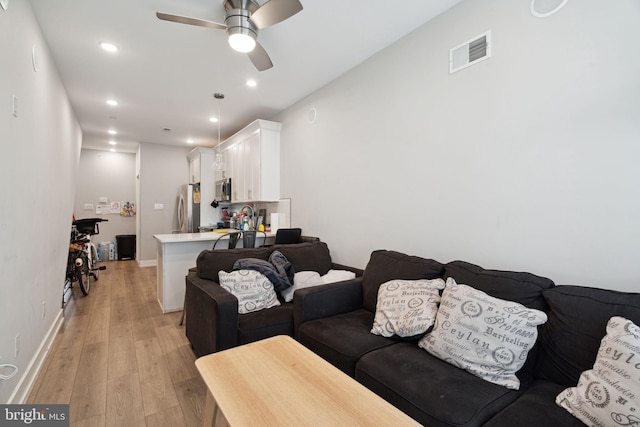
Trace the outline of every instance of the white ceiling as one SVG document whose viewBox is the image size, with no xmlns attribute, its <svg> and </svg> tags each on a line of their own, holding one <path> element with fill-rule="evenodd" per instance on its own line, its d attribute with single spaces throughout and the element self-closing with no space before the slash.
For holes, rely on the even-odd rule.
<svg viewBox="0 0 640 427">
<path fill-rule="evenodd" d="M 261 31 L 258 38 L 271 57 L 275 67 L 259 73 L 245 55 L 232 50 L 228 45 L 224 31 L 163 21 L 156 18 L 156 11 L 224 22 L 223 0 L 30 0 L 84 134 L 83 148 L 108 149 L 108 129 L 117 129 L 117 151 L 135 152 L 138 142 L 187 146 L 187 138 L 192 138 L 196 146 L 212 146 L 217 143 L 218 127 L 207 119 L 218 115 L 219 103 L 212 95 L 217 91 L 226 95 L 221 104 L 221 132 L 223 140 L 257 118 L 269 118 L 290 106 L 462 0 L 424 0 L 405 4 L 396 0 L 301 0 L 304 10 L 285 21 Z M 121 48 L 118 53 L 107 53 L 98 46 L 100 41 L 110 41 Z M 118 99 L 119 107 L 108 107 L 105 102 L 109 98 Z M 245 84 L 248 79 L 255 79 L 259 85 L 252 89 Z"/>
</svg>

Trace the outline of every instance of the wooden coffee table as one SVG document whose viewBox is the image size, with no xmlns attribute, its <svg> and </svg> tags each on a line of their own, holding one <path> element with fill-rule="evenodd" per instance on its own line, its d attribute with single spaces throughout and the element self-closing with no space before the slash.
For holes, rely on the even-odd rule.
<svg viewBox="0 0 640 427">
<path fill-rule="evenodd" d="M 288 336 L 277 336 L 202 357 L 196 360 L 196 365 L 208 389 L 204 420 L 205 426 L 336 426 L 418 426 L 418 423 L 366 388 Z"/>
</svg>

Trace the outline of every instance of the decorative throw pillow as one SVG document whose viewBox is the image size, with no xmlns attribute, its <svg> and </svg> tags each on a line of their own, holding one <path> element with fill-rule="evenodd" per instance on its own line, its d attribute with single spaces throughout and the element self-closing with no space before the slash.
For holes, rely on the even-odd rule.
<svg viewBox="0 0 640 427">
<path fill-rule="evenodd" d="M 315 286 L 347 280 L 355 278 L 355 273 L 344 270 L 329 270 L 329 272 L 321 277 L 318 272 L 312 271 L 303 271 L 295 273 L 292 287 L 280 291 L 280 293 L 286 302 L 292 302 L 295 290 Z"/>
<path fill-rule="evenodd" d="M 294 283 L 292 287 L 280 291 L 281 296 L 284 298 L 285 302 L 291 302 L 293 299 L 293 295 L 295 290 L 324 284 L 320 275 L 320 274 L 314 271 L 303 271 L 301 272 L 296 272 L 294 275 Z"/>
<path fill-rule="evenodd" d="M 344 270 L 335 270 L 331 269 L 326 274 L 321 277 L 323 282 L 325 284 L 338 282 L 348 280 L 354 279 L 356 277 L 355 273 L 350 271 Z"/>
<path fill-rule="evenodd" d="M 272 283 L 266 276 L 259 272 L 254 270 L 239 270 L 228 273 L 223 271 L 219 271 L 219 280 L 220 286 L 235 296 L 238 300 L 238 313 L 244 314 L 280 305 Z"/>
<path fill-rule="evenodd" d="M 437 311 L 437 306 L 440 301 L 439 291 L 446 287 L 443 279 L 421 280 L 393 280 L 383 283 L 379 288 L 375 316 L 371 333 L 387 337 L 397 336 L 402 337 L 412 337 L 423 334 L 433 325 Z"/>
<path fill-rule="evenodd" d="M 570 387 L 561 392 L 556 398 L 556 403 L 587 425 L 592 426 L 617 425 L 626 426 L 640 425 L 640 328 L 630 320 L 615 315 L 607 322 L 606 335 L 602 340 L 593 368 L 582 373 L 578 381 L 577 387 Z"/>
<path fill-rule="evenodd" d="M 515 374 L 525 363 L 527 355 L 537 340 L 537 326 L 546 323 L 547 317 L 544 312 L 526 307 L 521 304 L 492 297 L 483 292 L 463 284 L 456 284 L 454 279 L 448 277 L 433 330 L 419 341 L 419 346 L 433 355 L 453 365 L 461 368 L 487 381 L 504 386 L 510 389 L 519 389 L 520 383 Z"/>
</svg>

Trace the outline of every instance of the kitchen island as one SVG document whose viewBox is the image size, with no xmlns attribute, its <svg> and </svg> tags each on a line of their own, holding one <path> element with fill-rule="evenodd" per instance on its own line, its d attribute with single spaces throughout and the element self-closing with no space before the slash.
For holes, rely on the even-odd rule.
<svg viewBox="0 0 640 427">
<path fill-rule="evenodd" d="M 163 313 L 182 310 L 184 302 L 185 286 L 185 278 L 189 269 L 195 267 L 197 256 L 204 250 L 213 248 L 214 244 L 216 250 L 228 248 L 229 233 L 208 232 L 202 233 L 160 234 L 153 236 L 157 241 L 157 297 Z M 273 243 L 276 233 L 264 233 L 258 232 L 256 238 L 256 246 Z M 236 247 L 242 247 L 242 239 L 240 239 Z"/>
</svg>

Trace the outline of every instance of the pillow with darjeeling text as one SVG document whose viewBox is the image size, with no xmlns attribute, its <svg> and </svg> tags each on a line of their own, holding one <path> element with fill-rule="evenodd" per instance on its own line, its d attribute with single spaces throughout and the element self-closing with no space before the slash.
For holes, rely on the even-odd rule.
<svg viewBox="0 0 640 427">
<path fill-rule="evenodd" d="M 371 333 L 387 337 L 397 336 L 404 338 L 414 337 L 424 334 L 434 323 L 440 299 L 439 291 L 446 287 L 443 279 L 402 280 L 396 279 L 384 283 L 379 287 L 375 315 Z"/>
<path fill-rule="evenodd" d="M 607 322 L 606 335 L 602 340 L 593 369 L 582 372 L 576 387 L 567 388 L 556 397 L 556 404 L 563 408 L 588 426 L 617 425 L 624 426 L 636 426 L 640 424 L 640 328 L 630 320 L 615 315 Z"/>
<path fill-rule="evenodd" d="M 528 308 L 516 302 L 498 299 L 470 286 L 456 283 L 453 278 L 448 278 L 442 296 L 435 323 L 434 328 L 419 341 L 418 345 L 436 357 L 467 371 L 487 381 L 517 390 L 521 384 L 515 373 L 525 364 L 528 353 L 534 345 L 538 334 L 537 327 L 547 322 L 547 315 L 542 311 Z"/>
</svg>

